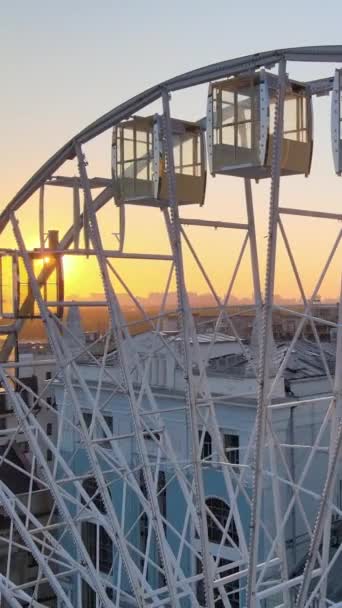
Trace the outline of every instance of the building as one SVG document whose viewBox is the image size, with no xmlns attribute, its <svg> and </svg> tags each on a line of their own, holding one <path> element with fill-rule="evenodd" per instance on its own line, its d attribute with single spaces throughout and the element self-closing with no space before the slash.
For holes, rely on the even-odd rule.
<svg viewBox="0 0 342 608">
<path fill-rule="evenodd" d="M 3 390 L 0 394 L 0 450 L 1 470 L 0 481 L 2 490 L 6 491 L 7 497 L 13 497 L 20 506 L 19 513 L 23 521 L 28 521 L 21 508 L 28 509 L 41 525 L 52 524 L 56 521 L 56 512 L 53 508 L 53 500 L 51 495 L 39 481 L 39 473 L 26 435 L 23 428 L 17 421 L 9 396 Z M 55 442 L 57 429 L 53 395 L 46 381 L 52 378 L 54 367 L 50 351 L 45 343 L 20 343 L 19 354 L 20 365 L 17 375 L 17 391 L 31 410 L 50 438 Z M 3 503 L 0 508 L 0 574 L 10 577 L 13 583 L 19 585 L 24 590 L 34 584 L 40 575 L 41 581 L 37 589 L 37 600 L 50 608 L 56 607 L 56 597 L 49 583 L 38 571 L 38 565 L 34 557 L 22 543 L 22 539 Z M 46 448 L 44 452 L 47 462 L 52 463 L 52 452 Z M 12 538 L 11 551 L 8 550 L 8 538 Z M 1 605 L 7 606 L 5 599 L 1 597 Z M 41 395 L 41 399 L 36 398 L 37 394 Z"/>
<path fill-rule="evenodd" d="M 288 357 L 285 368 L 277 382 L 270 411 L 280 446 L 275 453 L 278 470 L 284 471 L 279 486 L 283 504 L 294 504 L 283 531 L 290 575 L 294 576 L 303 570 L 309 546 L 309 531 L 315 520 L 319 497 L 328 464 L 329 428 L 322 432 L 316 451 L 312 449 L 328 407 L 331 391 L 326 366 L 333 375 L 335 360 L 335 346 L 325 342 L 323 346 L 326 363 L 322 362 L 318 348 L 311 340 L 301 339 L 290 353 L 288 343 L 274 343 L 270 382 L 275 380 L 280 364 Z M 82 354 L 78 338 L 78 346 L 69 342 L 78 363 L 78 371 L 93 395 L 97 393 L 98 410 L 95 417 L 90 405 L 82 401 L 82 414 L 91 440 L 96 446 L 110 494 L 114 511 L 121 516 L 121 525 L 129 540 L 136 564 L 153 589 L 162 589 L 165 583 L 161 557 L 142 502 L 132 487 L 136 483 L 143 497 L 148 495 L 127 394 L 120 389 L 120 374 L 118 354 L 114 344 L 106 359 L 105 372 Z M 145 366 L 146 379 L 158 401 L 163 428 L 156 422 L 154 428 L 144 431 L 144 444 L 155 475 L 160 513 L 164 519 L 164 532 L 175 554 L 181 554 L 180 564 L 187 577 L 194 577 L 194 591 L 200 604 L 204 591 L 195 555 L 202 550 L 192 521 L 184 528 L 189 513 L 179 483 L 168 459 L 163 456 L 162 446 L 166 429 L 179 465 L 186 467 L 191 460 L 191 440 L 189 423 L 186 413 L 184 373 L 179 362 L 182 343 L 175 331 L 158 333 L 149 332 L 134 336 L 134 349 Z M 228 334 L 197 334 L 200 356 L 205 368 L 225 451 L 226 465 L 229 469 L 234 489 L 240 488 L 237 506 L 240 522 L 247 538 L 250 515 L 249 499 L 252 492 L 252 472 L 246 454 L 255 422 L 257 385 L 254 366 L 257 349 L 255 341 L 240 343 Z M 240 556 L 238 526 L 231 514 L 227 488 L 219 469 L 222 465 L 214 438 L 199 425 L 198 431 L 202 447 L 202 466 L 206 504 L 210 553 L 218 562 L 218 571 L 234 575 Z M 114 544 L 98 520 L 83 507 L 80 517 L 83 539 L 95 566 L 108 583 L 108 591 L 114 599 L 116 586 L 129 591 L 129 583 L 118 580 L 122 574 Z M 66 459 L 77 453 L 74 468 L 89 496 L 96 496 L 97 481 L 88 474 L 88 458 L 82 437 L 77 431 L 64 434 L 62 450 Z M 97 607 L 95 592 L 83 582 L 81 586 L 71 577 L 67 586 L 74 603 L 89 608 Z M 269 468 L 269 484 L 265 487 L 261 521 L 267 522 L 273 538 L 276 525 L 273 510 L 272 462 L 266 462 L 264 466 Z M 118 457 L 116 449 L 118 441 L 129 471 L 134 471 L 135 482 L 127 483 L 112 471 L 106 476 L 106 462 L 113 464 Z M 243 606 L 245 577 L 231 581 L 226 585 L 232 608 Z M 131 376 L 137 393 L 144 384 L 132 353 Z M 334 513 L 331 552 L 342 534 L 339 513 Z M 63 381 L 56 377 L 54 389 L 57 410 L 65 398 Z M 260 562 L 268 560 L 271 547 L 266 531 L 262 536 Z M 339 469 L 335 501 L 342 514 L 342 469 Z M 191 342 L 194 376 L 199 373 L 194 346 Z M 80 337 L 79 319 L 74 315 L 73 333 Z M 141 394 L 141 408 L 149 411 L 144 389 Z M 263 608 L 275 606 L 265 593 Z M 122 590 L 121 606 L 131 605 Z M 222 545 L 223 530 L 228 524 L 228 537 Z M 97 506 L 102 513 L 107 512 L 99 497 Z M 301 496 L 295 499 L 297 483 L 301 485 Z M 75 392 L 80 391 L 79 381 L 74 377 Z M 98 388 L 100 372 L 103 376 L 100 393 Z M 71 417 L 76 416 L 71 407 L 66 409 Z M 189 600 L 184 600 L 181 606 L 190 607 Z M 224 603 L 218 598 L 216 604 L 220 608 Z"/>
</svg>

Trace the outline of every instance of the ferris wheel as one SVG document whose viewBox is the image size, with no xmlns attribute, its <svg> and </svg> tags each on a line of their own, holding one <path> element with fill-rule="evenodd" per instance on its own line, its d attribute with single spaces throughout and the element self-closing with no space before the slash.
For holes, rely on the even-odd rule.
<svg viewBox="0 0 342 608">
<path fill-rule="evenodd" d="M 332 272 L 337 290 L 341 289 L 341 214 L 329 209 L 329 198 L 313 211 L 280 204 L 281 181 L 309 177 L 313 153 L 314 99 L 331 95 L 332 174 L 342 172 L 341 103 L 342 46 L 326 46 L 276 50 L 213 64 L 176 77 L 135 96 L 92 123 L 63 146 L 29 180 L 1 212 L 0 291 L 1 332 L 0 377 L 0 605 L 105 608 L 121 607 L 298 608 L 342 606 L 340 582 L 342 519 L 342 297 L 335 318 L 327 319 L 316 303 L 327 275 Z M 308 219 L 319 222 L 320 241 L 310 255 L 310 271 L 317 277 L 311 294 L 306 293 L 302 273 L 291 245 L 291 230 L 302 221 L 304 239 Z M 173 96 L 188 90 L 199 96 L 207 83 L 207 114 L 190 121 L 172 113 Z M 285 280 L 278 256 L 281 243 L 301 299 L 300 304 L 281 306 L 275 299 L 275 282 Z M 247 272 L 254 299 L 245 306 L 250 332 L 246 336 L 238 322 L 242 308 L 231 306 L 235 285 Z M 260 231 L 254 183 L 269 184 L 266 264 L 259 262 L 266 232 Z M 325 79 L 303 81 L 291 78 L 290 68 L 295 62 L 331 64 Z M 207 194 L 210 176 L 218 176 L 229 202 L 213 216 Z M 86 336 L 80 311 L 100 311 L 107 326 L 95 336 Z M 200 276 L 213 304 L 195 308 L 191 300 L 192 270 Z M 276 319 L 291 314 L 295 327 L 288 340 L 277 341 Z M 154 306 L 140 298 L 137 284 L 164 285 Z M 107 155 L 108 176 L 98 176 L 97 153 Z M 77 298 L 80 265 L 86 274 L 86 296 Z M 27 348 L 21 339 L 37 329 L 41 341 Z M 215 285 L 216 270 L 227 279 L 223 296 Z M 239 202 L 232 200 L 240 180 L 244 190 Z M 321 240 L 326 242 L 328 255 L 321 264 Z M 323 337 L 323 328 L 333 337 L 328 343 Z M 334 239 L 327 225 L 337 227 Z M 234 212 L 239 203 L 241 218 Z"/>
</svg>

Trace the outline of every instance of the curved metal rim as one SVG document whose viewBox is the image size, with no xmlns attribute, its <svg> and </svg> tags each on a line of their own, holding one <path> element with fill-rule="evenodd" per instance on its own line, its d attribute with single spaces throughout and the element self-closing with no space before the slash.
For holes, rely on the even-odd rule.
<svg viewBox="0 0 342 608">
<path fill-rule="evenodd" d="M 264 67 L 270 67 L 276 63 L 282 58 L 289 61 L 302 62 L 342 62 L 342 45 L 331 45 L 327 46 L 298 47 L 274 50 L 258 53 L 216 63 L 184 73 L 150 88 L 121 104 L 102 116 L 82 130 L 70 140 L 42 165 L 24 185 L 9 203 L 0 215 L 0 234 L 9 220 L 10 214 L 20 208 L 25 202 L 37 189 L 43 183 L 67 160 L 75 157 L 75 143 L 86 143 L 121 121 L 132 115 L 159 98 L 163 90 L 175 91 L 206 83 L 211 80 L 232 76 L 242 71 Z"/>
</svg>

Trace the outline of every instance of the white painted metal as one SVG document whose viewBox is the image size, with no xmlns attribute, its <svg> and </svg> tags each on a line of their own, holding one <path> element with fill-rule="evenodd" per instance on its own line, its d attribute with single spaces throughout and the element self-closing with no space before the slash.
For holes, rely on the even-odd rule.
<svg viewBox="0 0 342 608">
<path fill-rule="evenodd" d="M 41 186 L 39 193 L 39 226 L 40 242 L 40 246 L 43 250 L 44 247 L 45 241 L 45 230 L 44 226 L 45 210 L 44 205 L 45 207 L 44 194 L 44 186 Z"/>
<path fill-rule="evenodd" d="M 168 92 L 164 91 L 162 95 L 164 117 L 163 127 L 166 157 L 167 158 L 168 188 L 170 203 L 170 216 L 165 211 L 165 218 L 168 228 L 169 236 L 173 251 L 175 268 L 177 279 L 177 292 L 181 314 L 184 366 L 187 396 L 187 404 L 189 411 L 191 448 L 194 465 L 194 482 L 196 502 L 196 508 L 199 524 L 199 533 L 201 545 L 205 598 L 206 605 L 210 608 L 214 608 L 213 575 L 211 565 L 208 534 L 205 505 L 205 496 L 201 465 L 199 461 L 200 445 L 198 431 L 199 427 L 196 409 L 196 398 L 192 376 L 192 367 L 190 350 L 191 328 L 192 321 L 185 284 L 180 235 L 179 215 L 176 200 L 176 192 L 171 123 Z"/>
<path fill-rule="evenodd" d="M 259 359 L 258 384 L 258 402 L 256 418 L 256 438 L 254 472 L 253 501 L 250 526 L 251 530 L 249 571 L 248 575 L 247 608 L 253 608 L 256 603 L 256 570 L 258 558 L 262 493 L 262 474 L 264 459 L 264 450 L 267 428 L 267 411 L 271 360 L 272 356 L 272 315 L 277 237 L 277 224 L 281 163 L 281 145 L 283 133 L 284 103 L 286 84 L 286 61 L 282 58 L 279 64 L 279 79 L 275 110 L 275 118 L 271 173 L 271 185 L 268 232 L 268 245 L 265 290 L 265 298 L 262 323 L 263 323 Z"/>
<path fill-rule="evenodd" d="M 80 222 L 80 205 L 79 188 L 76 178 L 73 185 L 73 208 L 74 230 L 74 247 L 76 250 L 79 249 L 79 241 L 80 227 L 81 229 Z"/>
<path fill-rule="evenodd" d="M 340 175 L 342 169 L 341 146 L 341 74 L 341 70 L 336 70 L 333 84 L 331 104 L 331 132 L 332 150 L 336 174 Z"/>
<path fill-rule="evenodd" d="M 261 165 L 264 165 L 266 157 L 267 151 L 267 141 L 269 129 L 269 97 L 267 79 L 266 75 L 264 75 L 264 81 L 260 83 L 259 92 L 260 116 L 260 126 L 259 149 L 259 160 Z"/>
<path fill-rule="evenodd" d="M 336 238 L 310 298 L 305 293 L 301 274 L 283 220 L 288 215 L 340 222 L 342 215 L 323 209 L 311 211 L 279 206 L 283 100 L 286 87 L 285 64 L 291 61 L 342 62 L 342 47 L 311 47 L 270 52 L 228 61 L 194 71 L 153 87 L 105 115 L 72 139 L 33 176 L 0 215 L 1 233 L 12 224 L 17 244 L 16 249 L 1 248 L 1 253 L 11 253 L 25 265 L 32 293 L 42 318 L 49 351 L 34 361 L 8 359 L 26 320 L 14 319 L 11 325 L 2 326 L 0 381 L 5 391 L 7 428 L 0 430 L 0 522 L 8 520 L 8 529 L 0 529 L 0 563 L 6 553 L 0 581 L 0 601 L 10 606 L 44 606 L 46 588 L 58 599 L 58 608 L 152 606 L 227 608 L 278 606 L 309 608 L 319 597 L 319 608 L 338 604 L 331 596 L 334 570 L 340 563 L 342 549 L 332 550 L 332 537 L 342 509 L 335 492 L 341 476 L 341 307 L 338 321 L 321 318 L 314 301 L 340 247 L 341 230 Z M 229 221 L 229 200 L 224 214 L 216 219 L 180 217 L 175 195 L 175 177 L 169 93 L 213 80 L 271 67 L 279 63 L 278 100 L 274 129 L 266 282 L 262 293 L 258 225 L 250 180 L 244 179 L 245 221 Z M 100 134 L 161 98 L 163 109 L 163 147 L 166 151 L 169 192 L 164 214 L 166 251 L 127 250 L 125 239 L 125 205 L 119 206 L 115 246 L 105 248 L 97 212 L 113 199 L 111 180 L 101 177 L 88 178 L 83 147 Z M 27 245 L 29 236 L 14 214 L 38 191 L 37 250 L 45 248 L 45 234 L 50 228 L 45 208 L 48 186 L 70 189 L 73 224 L 51 254 L 92 259 L 102 280 L 103 298 L 56 302 L 42 298 L 41 289 L 53 271 L 53 264 L 36 277 Z M 307 322 L 326 383 L 325 393 L 301 394 L 296 398 L 284 392 L 283 372 Z M 165 287 L 158 310 L 148 311 L 116 264 L 145 264 L 165 269 Z M 222 298 L 202 257 L 208 231 L 217 229 L 225 236 L 228 252 L 218 251 L 217 263 L 223 264 L 230 255 L 230 229 L 242 241 Z M 250 258 L 252 305 L 244 310 L 255 317 L 254 341 L 248 344 L 240 334 L 230 299 L 246 255 Z M 109 322 L 105 332 L 88 344 L 79 328 L 52 314 L 56 303 L 73 312 L 76 306 L 108 308 Z M 274 304 L 278 226 L 302 301 L 302 309 Z M 186 248 L 216 304 L 207 312 L 214 331 L 205 333 L 207 320 L 198 320 L 199 312 L 191 308 Z M 272 314 L 291 313 L 298 323 L 294 336 L 280 358 L 272 337 Z M 337 105 L 340 101 L 339 70 L 336 76 L 309 83 L 312 95 L 326 94 L 333 89 L 333 151 L 338 173 L 339 151 L 336 146 Z M 245 377 L 210 372 L 219 348 L 227 348 L 221 360 L 242 359 L 247 370 Z M 317 423 L 310 437 L 283 433 L 292 416 L 304 419 L 308 407 Z M 260 88 L 261 123 L 260 158 L 265 158 L 268 124 L 266 86 Z M 288 543 L 293 541 L 299 521 L 308 548 L 298 563 Z M 239 427 L 238 461 L 232 461 L 222 436 Z M 332 342 L 327 350 L 320 337 L 321 326 L 336 331 L 335 370 L 331 364 Z M 118 294 L 122 289 L 138 315 L 133 321 L 125 318 Z M 79 176 L 75 178 L 55 174 L 66 162 L 77 159 Z M 207 498 L 225 498 L 229 513 L 222 521 Z M 312 468 L 323 458 L 327 468 L 320 482 L 312 486 Z M 26 492 L 11 491 L 5 467 L 24 484 Z M 36 563 L 29 579 L 16 563 L 17 557 Z M 107 572 L 102 564 L 104 537 L 111 548 Z M 167 305 L 175 278 L 177 302 L 171 315 Z M 96 525 L 95 546 L 91 548 L 84 525 Z M 40 380 L 36 388 L 22 373 L 31 367 Z M 38 498 L 47 495 L 49 505 L 44 513 Z M 90 478 L 97 483 L 93 494 L 84 485 Z M 305 454 L 303 468 L 297 471 L 298 454 Z M 80 189 L 84 197 L 84 210 L 80 211 Z M 209 435 L 213 453 L 205 452 Z M 143 322 L 146 333 L 135 335 Z M 168 333 L 168 322 L 178 320 Z M 257 409 L 253 399 L 258 388 Z M 216 121 L 209 111 L 207 121 Z M 219 537 L 213 542 L 213 527 Z M 52 377 L 44 380 L 45 369 Z"/>
</svg>

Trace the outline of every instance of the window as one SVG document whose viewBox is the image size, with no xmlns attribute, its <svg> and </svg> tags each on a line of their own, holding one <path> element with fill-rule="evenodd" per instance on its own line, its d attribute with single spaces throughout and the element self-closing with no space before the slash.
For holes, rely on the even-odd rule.
<svg viewBox="0 0 342 608">
<path fill-rule="evenodd" d="M 107 438 L 103 428 L 101 427 L 99 422 L 95 421 L 95 425 L 93 425 L 93 432 L 92 434 L 93 438 L 97 437 L 98 439 L 102 439 Z M 90 412 L 83 412 L 83 417 L 87 428 L 89 431 L 93 418 L 93 414 Z M 112 416 L 104 415 L 104 419 L 109 429 L 111 436 L 113 433 L 113 420 Z M 102 441 L 98 444 L 102 447 L 109 449 L 111 445 L 110 441 Z"/>
<path fill-rule="evenodd" d="M 167 512 L 167 500 L 166 485 L 166 481 L 165 472 L 159 470 L 158 479 L 158 487 L 157 489 L 158 493 L 158 497 L 159 509 L 162 517 L 166 520 Z M 160 587 L 166 586 L 166 579 L 163 573 L 159 571 L 159 583 Z M 163 522 L 164 531 L 166 534 L 166 524 L 167 523 Z"/>
<path fill-rule="evenodd" d="M 224 445 L 224 449 L 228 463 L 229 462 L 236 465 L 239 464 L 239 436 L 234 434 L 223 434 Z"/>
<path fill-rule="evenodd" d="M 337 503 L 338 508 L 341 510 L 342 510 L 342 480 L 339 480 L 338 485 Z"/>
<path fill-rule="evenodd" d="M 210 509 L 210 514 L 207 510 L 207 517 L 208 535 L 209 541 L 217 544 L 221 543 L 222 536 L 228 520 L 230 512 L 230 508 L 223 500 L 213 497 L 206 500 L 206 506 Z M 231 539 L 237 546 L 239 542 L 238 536 L 234 520 L 231 518 L 228 530 L 229 539 L 227 535 L 223 543 L 226 545 L 231 545 Z"/>
<path fill-rule="evenodd" d="M 214 113 L 216 113 L 216 127 L 214 132 L 215 144 L 221 144 L 231 146 L 235 148 L 234 152 L 237 161 L 239 158 L 238 154 L 240 148 L 251 149 L 255 147 L 257 114 L 257 102 L 259 87 L 251 81 L 239 90 L 227 90 L 221 86 L 214 89 Z"/>
<path fill-rule="evenodd" d="M 224 589 L 230 602 L 231 608 L 239 608 L 240 604 L 239 591 L 239 578 L 224 585 Z M 205 600 L 203 580 L 197 581 L 196 590 L 197 600 L 201 606 L 205 606 Z M 220 592 L 218 588 L 214 588 L 214 592 L 215 608 L 224 608 L 224 604 L 221 598 Z M 236 568 L 230 568 L 225 571 L 222 571 L 220 575 L 221 577 L 238 572 L 239 568 L 235 567 Z M 196 561 L 196 573 L 198 574 L 202 573 L 202 562 L 198 559 Z M 223 559 L 219 559 L 219 567 L 228 566 L 233 562 Z"/>
<path fill-rule="evenodd" d="M 52 375 L 50 371 L 48 371 L 45 376 L 46 380 L 50 380 L 52 377 Z"/>
<path fill-rule="evenodd" d="M 47 461 L 52 461 L 52 452 L 49 448 L 47 451 Z"/>
<path fill-rule="evenodd" d="M 200 605 L 201 606 L 205 606 L 205 597 L 203 580 L 199 580 L 196 585 L 196 593 L 197 599 Z M 196 562 L 196 574 L 201 574 L 203 571 L 202 564 L 201 562 L 197 557 Z"/>
<path fill-rule="evenodd" d="M 28 407 L 32 407 L 32 396 L 26 389 L 22 389 L 20 392 L 21 397 Z"/>
<path fill-rule="evenodd" d="M 104 419 L 111 432 L 113 432 L 113 420 L 112 416 L 104 415 Z"/>
<path fill-rule="evenodd" d="M 163 471 L 159 471 L 158 475 L 157 494 L 160 513 L 163 518 L 166 519 L 167 507 L 166 481 L 165 472 Z M 140 549 L 142 553 L 146 552 L 148 534 L 149 524 L 148 515 L 143 509 L 140 518 Z M 147 497 L 147 489 L 145 483 L 143 472 L 144 471 L 140 470 L 140 487 L 145 497 Z M 159 585 L 163 587 L 166 583 L 165 575 L 161 572 L 159 572 Z M 144 566 L 144 558 L 141 556 L 140 565 L 142 571 Z M 166 525 L 163 521 L 164 531 L 166 530 Z M 161 561 L 159 561 L 159 566 L 162 566 Z"/>
<path fill-rule="evenodd" d="M 113 544 L 111 539 L 103 527 L 96 523 L 90 522 L 84 522 L 82 525 L 82 537 L 90 557 L 95 566 L 102 572 L 108 574 L 111 568 L 113 560 Z M 89 478 L 83 482 L 83 486 L 89 497 L 89 501 L 93 503 L 101 513 L 105 513 L 105 508 L 102 497 L 97 492 L 98 487 L 95 478 Z M 97 546 L 99 546 L 99 558 L 97 564 Z"/>
<path fill-rule="evenodd" d="M 181 174 L 197 176 L 201 176 L 201 148 L 200 131 L 188 128 L 185 133 L 179 134 L 173 133 L 173 144 L 174 158 L 175 172 Z"/>
<path fill-rule="evenodd" d="M 28 571 L 27 572 L 27 580 L 30 581 L 34 580 L 36 578 L 36 574 L 35 569 L 38 568 L 38 564 L 32 553 L 28 553 L 26 558 L 27 560 L 26 562 Z"/>
<path fill-rule="evenodd" d="M 224 586 L 225 591 L 230 602 L 231 608 L 239 608 L 240 604 L 239 597 L 239 579 L 226 583 Z M 214 589 L 215 601 L 215 608 L 224 608 L 224 604 L 220 596 L 218 589 Z M 233 574 L 239 571 L 239 567 L 234 567 L 226 570 L 222 570 L 220 576 L 222 577 Z M 232 562 L 228 560 L 224 559 L 219 559 L 219 567 L 229 566 Z"/>
<path fill-rule="evenodd" d="M 96 593 L 88 583 L 86 583 L 83 579 L 82 582 L 82 605 L 86 608 L 94 608 L 96 605 Z"/>
<path fill-rule="evenodd" d="M 284 107 L 284 138 L 302 142 L 306 142 L 308 136 L 307 129 L 306 106 L 307 101 L 303 94 L 295 94 L 286 97 Z"/>
<path fill-rule="evenodd" d="M 0 430 L 5 430 L 7 426 L 6 419 L 6 417 L 0 417 Z"/>
<path fill-rule="evenodd" d="M 153 193 L 153 148 L 152 143 L 153 137 L 152 126 L 148 121 L 139 119 L 123 125 L 117 129 L 116 154 L 116 164 L 115 168 L 117 176 L 122 180 L 120 186 L 123 196 L 128 198 L 138 196 L 151 196 Z"/>
<path fill-rule="evenodd" d="M 161 514 L 163 518 L 166 518 L 166 510 L 167 506 L 166 497 L 166 483 L 165 472 L 161 471 L 159 471 L 158 478 L 158 497 L 159 509 Z M 164 522 L 164 531 L 166 526 Z"/>
<path fill-rule="evenodd" d="M 145 511 L 142 509 L 140 520 L 140 548 L 141 552 L 145 554 L 146 552 L 148 533 L 148 517 Z M 147 497 L 147 489 L 145 483 L 143 472 L 144 471 L 140 470 L 140 488 L 144 496 Z M 141 570 L 143 570 L 144 564 L 144 558 L 141 556 L 140 563 Z"/>
<path fill-rule="evenodd" d="M 47 435 L 50 436 L 52 435 L 52 423 L 47 423 Z"/>
<path fill-rule="evenodd" d="M 207 459 L 211 457 L 212 453 L 212 439 L 210 434 L 206 431 L 205 430 L 204 437 L 202 447 L 201 455 L 201 459 Z M 203 435 L 203 431 L 199 431 L 199 441 L 200 443 Z"/>
<path fill-rule="evenodd" d="M 153 431 L 144 431 L 143 434 L 145 440 L 158 441 L 160 441 L 160 433 Z"/>
<path fill-rule="evenodd" d="M 89 430 L 91 424 L 92 418 L 92 414 L 88 412 L 83 412 L 83 417 L 86 425 Z"/>
<path fill-rule="evenodd" d="M 110 434 L 113 435 L 113 420 L 112 416 L 104 415 L 104 419 L 109 429 Z M 111 441 L 101 442 L 102 447 L 109 449 L 111 448 Z M 105 437 L 106 436 L 103 430 L 103 437 Z"/>
<path fill-rule="evenodd" d="M 38 567 L 37 561 L 36 560 L 32 553 L 28 553 L 27 556 L 27 566 L 30 568 L 34 568 Z"/>
<path fill-rule="evenodd" d="M 339 510 L 342 510 L 342 480 L 339 480 L 336 485 L 336 505 Z M 334 512 L 332 514 L 332 521 L 336 521 L 342 518 L 340 515 Z"/>
</svg>

